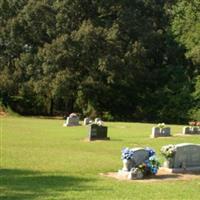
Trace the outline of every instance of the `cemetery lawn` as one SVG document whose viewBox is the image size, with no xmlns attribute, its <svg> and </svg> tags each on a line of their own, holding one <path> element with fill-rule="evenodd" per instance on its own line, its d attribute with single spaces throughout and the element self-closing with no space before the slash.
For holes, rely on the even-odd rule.
<svg viewBox="0 0 200 200">
<path fill-rule="evenodd" d="M 5 200 L 64 200 L 68 199 L 73 200 L 125 200 L 140 199 L 144 200 L 155 199 L 164 199 L 197 200 L 200 196 L 200 179 L 188 180 L 162 180 L 155 182 L 122 181 L 107 177 L 101 176 L 99 173 L 114 172 L 122 168 L 121 155 L 121 149 L 124 147 L 144 147 L 148 146 L 153 148 L 158 152 L 162 145 L 188 142 L 193 143 L 200 143 L 200 136 L 177 136 L 176 134 L 181 132 L 183 126 L 179 125 L 171 125 L 173 137 L 150 139 L 150 135 L 153 124 L 135 123 L 105 123 L 108 127 L 108 136 L 112 139 L 109 141 L 100 141 L 88 142 L 84 141 L 88 132 L 88 127 L 83 126 L 75 127 L 62 127 L 63 120 L 25 117 L 1 117 L 0 122 L 1 144 L 0 148 L 1 152 L 0 187 L 0 199 Z M 158 153 L 160 161 L 164 158 Z"/>
</svg>

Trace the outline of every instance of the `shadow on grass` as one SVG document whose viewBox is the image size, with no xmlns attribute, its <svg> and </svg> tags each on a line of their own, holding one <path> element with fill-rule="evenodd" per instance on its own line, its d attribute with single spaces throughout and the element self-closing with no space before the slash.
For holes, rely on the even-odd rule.
<svg viewBox="0 0 200 200">
<path fill-rule="evenodd" d="M 162 174 L 164 175 L 160 175 L 154 176 L 154 179 L 159 179 L 163 180 L 164 179 L 176 179 L 182 176 L 178 175 L 179 174 L 171 174 L 173 175 L 167 174 Z"/>
<path fill-rule="evenodd" d="M 94 189 L 91 184 L 88 184 L 88 182 L 92 182 L 96 180 L 90 178 L 90 179 L 78 177 L 70 176 L 54 175 L 46 174 L 34 171 L 13 169 L 0 169 L 0 186 L 1 192 L 0 199 L 5 200 L 17 200 L 34 199 L 40 197 L 44 197 L 48 196 L 55 197 L 57 193 L 62 193 L 77 191 L 82 191 Z M 97 189 L 99 188 L 95 188 L 95 190 Z"/>
</svg>

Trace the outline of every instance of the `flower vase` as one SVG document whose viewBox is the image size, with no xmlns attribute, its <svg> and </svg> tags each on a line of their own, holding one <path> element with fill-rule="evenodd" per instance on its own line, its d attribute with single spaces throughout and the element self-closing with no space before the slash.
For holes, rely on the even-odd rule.
<svg viewBox="0 0 200 200">
<path fill-rule="evenodd" d="M 132 168 L 128 176 L 128 179 L 132 180 L 137 179 L 143 179 L 144 178 L 144 174 L 142 170 L 138 168 Z"/>
<path fill-rule="evenodd" d="M 175 159 L 171 158 L 167 158 L 164 163 L 164 167 L 171 168 L 173 168 L 173 160 Z"/>
<path fill-rule="evenodd" d="M 131 160 L 123 159 L 123 166 L 122 170 L 125 171 L 130 171 L 131 167 Z"/>
</svg>

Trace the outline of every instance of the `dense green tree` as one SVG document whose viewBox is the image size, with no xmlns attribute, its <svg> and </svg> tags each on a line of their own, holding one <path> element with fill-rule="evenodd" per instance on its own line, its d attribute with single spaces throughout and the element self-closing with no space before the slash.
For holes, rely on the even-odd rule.
<svg viewBox="0 0 200 200">
<path fill-rule="evenodd" d="M 177 39 L 181 44 L 185 46 L 186 50 L 186 57 L 191 58 L 194 63 L 199 65 L 200 63 L 200 56 L 199 58 L 200 52 L 200 1 L 198 0 L 193 0 L 189 1 L 185 0 L 179 0 L 175 6 L 173 8 L 173 15 L 172 28 L 173 32 Z"/>
<path fill-rule="evenodd" d="M 182 45 L 185 49 L 185 54 L 187 58 L 191 60 L 193 65 L 190 65 L 190 72 L 192 80 L 191 82 L 195 85 L 194 86 L 188 93 L 188 95 L 191 94 L 190 97 L 192 101 L 190 105 L 190 111 L 189 111 L 191 119 L 200 120 L 200 114 L 199 95 L 200 89 L 199 84 L 200 62 L 200 6 L 200 1 L 198 0 L 193 0 L 189 1 L 183 0 L 178 0 L 176 4 L 173 6 L 172 15 L 172 32 L 179 43 L 179 45 Z"/>
<path fill-rule="evenodd" d="M 198 78 L 193 79 L 198 73 L 199 24 L 198 0 L 188 1 L 139 0 L 135 1 L 129 0 L 35 0 L 1 0 L 0 7 L 0 96 L 4 103 L 9 105 L 17 111 L 24 114 L 50 114 L 66 112 L 78 112 L 83 115 L 100 116 L 112 120 L 134 120 L 176 122 L 184 122 L 189 118 L 188 114 L 198 98 Z M 196 90 L 193 92 L 193 83 L 196 83 Z M 194 13 L 190 17 L 189 13 Z"/>
</svg>

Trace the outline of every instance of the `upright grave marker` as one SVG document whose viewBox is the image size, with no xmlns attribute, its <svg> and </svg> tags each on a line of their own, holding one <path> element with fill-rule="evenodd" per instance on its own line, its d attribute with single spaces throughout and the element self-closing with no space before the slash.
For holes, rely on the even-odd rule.
<svg viewBox="0 0 200 200">
<path fill-rule="evenodd" d="M 67 117 L 66 121 L 63 126 L 79 126 L 80 125 L 79 122 L 79 118 L 77 114 L 76 113 L 72 113 L 68 116 L 70 117 Z"/>
<path fill-rule="evenodd" d="M 84 118 L 84 122 L 83 123 L 84 125 L 88 125 L 92 123 L 92 121 L 89 117 L 85 117 L 87 118 Z"/>
<path fill-rule="evenodd" d="M 121 177 L 129 179 L 141 179 L 146 176 L 151 175 L 155 175 L 157 172 L 159 167 L 159 163 L 156 158 L 155 156 L 155 152 L 153 149 L 146 147 L 148 148 L 134 148 L 132 149 L 126 148 L 122 150 L 122 156 L 123 166 L 122 170 L 119 170 L 118 172 L 118 176 Z"/>
<path fill-rule="evenodd" d="M 181 144 L 173 145 L 167 145 L 162 147 L 161 149 L 161 153 L 165 156 L 166 160 L 164 163 L 164 167 L 171 169 L 172 172 L 191 171 L 199 170 L 200 172 L 200 144 L 182 143 Z"/>
<path fill-rule="evenodd" d="M 90 141 L 93 140 L 108 140 L 110 139 L 107 135 L 108 130 L 106 126 L 99 125 L 94 123 L 94 124 L 89 125 L 89 134 L 88 138 Z"/>
<path fill-rule="evenodd" d="M 152 128 L 151 138 L 162 137 L 171 136 L 171 131 L 170 127 L 166 127 L 164 123 L 160 124 L 156 125 L 158 126 Z"/>
<path fill-rule="evenodd" d="M 101 118 L 95 118 L 94 123 L 96 124 L 100 121 L 102 121 Z"/>
<path fill-rule="evenodd" d="M 187 126 L 183 127 L 182 134 L 200 134 L 200 122 L 189 122 L 189 125 L 191 126 Z"/>
</svg>

